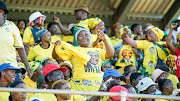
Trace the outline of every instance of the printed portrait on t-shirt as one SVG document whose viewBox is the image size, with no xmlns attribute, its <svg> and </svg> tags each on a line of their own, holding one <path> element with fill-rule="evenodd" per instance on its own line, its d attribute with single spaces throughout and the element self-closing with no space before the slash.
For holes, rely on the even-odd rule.
<svg viewBox="0 0 180 101">
<path fill-rule="evenodd" d="M 86 64 L 88 65 L 83 67 L 85 67 L 85 72 L 89 72 L 93 73 L 91 72 L 96 73 L 100 73 L 100 67 L 98 65 L 100 58 L 99 54 L 96 52 L 90 51 L 86 53 L 89 54 L 91 57 L 90 61 Z"/>
<path fill-rule="evenodd" d="M 151 54 L 155 54 L 155 48 L 153 47 L 152 46 L 149 50 Z"/>
<path fill-rule="evenodd" d="M 123 50 L 122 53 L 123 58 L 120 62 L 134 63 L 131 61 L 132 54 L 132 51 L 131 51 L 127 49 Z"/>
<path fill-rule="evenodd" d="M 153 61 L 149 61 L 148 65 L 150 69 L 151 68 L 153 67 Z"/>
</svg>

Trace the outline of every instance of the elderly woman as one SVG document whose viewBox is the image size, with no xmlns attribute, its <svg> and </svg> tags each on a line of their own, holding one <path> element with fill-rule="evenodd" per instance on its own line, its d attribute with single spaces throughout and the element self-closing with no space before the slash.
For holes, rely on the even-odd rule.
<svg viewBox="0 0 180 101">
<path fill-rule="evenodd" d="M 142 49 L 144 52 L 144 54 L 143 67 L 141 72 L 143 73 L 145 72 L 149 72 L 149 74 L 153 74 L 152 73 L 154 70 L 158 62 L 164 62 L 163 59 L 165 59 L 169 54 L 169 50 L 167 50 L 160 45 L 165 44 L 165 42 L 159 42 L 163 37 L 164 36 L 164 32 L 158 28 L 157 27 L 153 27 L 149 29 L 147 33 L 147 40 L 139 40 L 135 41 L 130 38 L 127 34 L 129 33 L 127 29 L 124 29 L 123 37 L 126 42 L 133 47 L 138 49 Z"/>
<path fill-rule="evenodd" d="M 28 59 L 29 61 L 33 61 L 35 58 L 35 61 L 41 61 L 43 59 L 49 57 L 47 58 L 52 58 L 52 53 L 54 46 L 55 45 L 51 44 L 51 33 L 46 29 L 41 29 L 41 30 L 37 32 L 37 35 L 38 37 L 41 41 L 42 42 L 29 50 Z"/>
<path fill-rule="evenodd" d="M 88 30 L 84 29 L 80 29 L 76 34 L 75 39 L 76 37 L 78 44 L 82 47 L 76 47 L 72 46 L 69 44 L 62 41 L 62 42 L 59 41 L 54 44 L 56 44 L 52 55 L 54 56 L 52 57 L 58 61 L 62 61 L 71 60 L 71 62 L 74 68 L 73 78 L 69 81 L 72 88 L 72 90 L 87 91 L 98 91 L 100 87 L 102 81 L 101 68 L 101 64 L 102 60 L 112 58 L 113 56 L 113 50 L 112 48 L 105 37 L 104 33 L 100 31 L 98 34 L 98 36 L 104 43 L 106 47 L 106 50 L 105 50 L 98 48 L 89 48 L 91 39 L 91 34 Z"/>
</svg>

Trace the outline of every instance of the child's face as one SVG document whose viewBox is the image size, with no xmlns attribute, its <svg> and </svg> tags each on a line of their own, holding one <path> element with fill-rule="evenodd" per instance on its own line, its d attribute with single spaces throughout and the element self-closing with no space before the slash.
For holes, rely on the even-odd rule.
<svg viewBox="0 0 180 101">
<path fill-rule="evenodd" d="M 110 69 L 111 69 L 111 67 L 109 63 L 105 63 L 102 68 L 103 73 L 104 72 Z"/>
</svg>

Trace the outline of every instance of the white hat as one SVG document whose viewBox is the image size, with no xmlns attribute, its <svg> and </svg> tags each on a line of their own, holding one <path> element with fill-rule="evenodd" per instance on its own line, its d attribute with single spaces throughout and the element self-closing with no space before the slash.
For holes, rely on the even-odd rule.
<svg viewBox="0 0 180 101">
<path fill-rule="evenodd" d="M 69 68 L 70 66 L 70 68 L 73 72 L 73 67 L 71 63 L 68 61 L 63 61 L 65 62 L 61 62 L 59 65 L 59 67 L 64 66 L 62 65 L 67 65 Z"/>
<path fill-rule="evenodd" d="M 44 21 L 46 18 L 46 16 L 41 14 L 38 10 L 37 12 L 32 13 L 29 17 L 29 24 L 28 25 L 33 21 L 39 17 L 42 17 Z"/>
<path fill-rule="evenodd" d="M 147 87 L 150 87 L 152 85 L 156 85 L 157 86 L 159 84 L 155 83 L 154 82 L 151 78 L 147 77 L 146 77 L 141 80 L 139 82 L 136 86 L 137 90 L 138 88 L 138 93 L 141 91 L 143 91 L 147 89 L 149 88 Z"/>
</svg>

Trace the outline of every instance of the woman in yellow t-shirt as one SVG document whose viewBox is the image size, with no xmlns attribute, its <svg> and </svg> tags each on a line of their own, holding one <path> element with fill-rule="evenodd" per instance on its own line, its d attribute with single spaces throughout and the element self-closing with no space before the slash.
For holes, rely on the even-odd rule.
<svg viewBox="0 0 180 101">
<path fill-rule="evenodd" d="M 17 26 L 19 29 L 21 37 L 23 38 L 24 31 L 26 27 L 26 23 L 25 20 L 18 20 L 17 25 Z"/>
<path fill-rule="evenodd" d="M 61 40 L 60 36 L 57 35 L 57 29 L 58 27 L 56 23 L 49 23 L 47 27 L 48 31 L 51 33 L 51 43 L 55 43 L 56 41 Z"/>
<path fill-rule="evenodd" d="M 38 39 L 39 38 L 42 42 L 29 50 L 28 59 L 29 61 L 33 61 L 33 60 L 37 61 L 41 61 L 43 59 L 49 57 L 47 58 L 52 58 L 52 53 L 54 46 L 54 45 L 50 43 L 51 41 L 51 34 L 47 29 L 43 29 L 37 32 Z"/>
<path fill-rule="evenodd" d="M 111 42 L 114 48 L 114 46 L 121 43 L 122 41 L 120 34 L 120 29 L 124 26 L 122 24 L 118 23 L 117 23 L 113 25 L 112 28 L 112 33 L 113 37 L 111 38 Z"/>
<path fill-rule="evenodd" d="M 101 64 L 102 60 L 112 58 L 113 56 L 113 50 L 112 48 L 105 37 L 104 33 L 101 30 L 98 34 L 98 37 L 103 41 L 106 47 L 106 50 L 105 50 L 98 48 L 89 48 L 91 38 L 91 34 L 88 30 L 84 29 L 80 29 L 76 34 L 76 38 L 78 43 L 81 47 L 75 47 L 69 44 L 62 41 L 63 42 L 59 42 L 59 41 L 54 44 L 56 44 L 52 54 L 54 59 L 55 58 L 58 61 L 62 61 L 71 60 L 72 66 L 73 64 L 74 70 L 73 77 L 69 82 L 71 86 L 72 90 L 85 91 L 98 91 L 100 87 L 102 81 L 101 68 Z"/>
<path fill-rule="evenodd" d="M 105 49 L 106 48 L 105 45 L 102 40 L 98 37 L 97 33 L 99 32 L 97 31 L 104 31 L 105 27 L 104 26 L 104 22 L 99 18 L 90 18 L 89 21 L 89 28 L 92 29 L 92 33 L 91 37 L 90 48 L 98 48 Z M 105 36 L 108 42 L 111 46 L 112 48 L 113 46 L 108 35 L 105 34 Z"/>
<path fill-rule="evenodd" d="M 136 63 L 136 56 L 140 59 L 142 56 L 138 53 L 137 49 L 131 47 L 133 46 L 129 45 L 123 38 L 123 45 L 121 49 L 119 51 L 119 57 L 115 65 L 116 66 L 120 67 L 120 69 L 118 71 L 121 73 L 119 74 L 124 74 L 124 68 L 129 65 L 133 65 L 135 68 L 137 64 Z M 131 35 L 130 32 L 128 36 L 131 38 Z"/>
<path fill-rule="evenodd" d="M 153 74 L 152 73 L 154 70 L 158 62 L 156 61 L 160 61 L 161 58 L 161 63 L 169 54 L 169 50 L 162 47 L 161 45 L 166 43 L 164 42 L 159 42 L 163 37 L 164 36 L 164 32 L 158 28 L 157 27 L 153 27 L 149 29 L 147 33 L 147 40 L 139 40 L 135 41 L 131 39 L 128 35 L 125 34 L 130 33 L 127 29 L 124 29 L 123 37 L 126 42 L 133 47 L 137 48 L 138 49 L 142 49 L 144 51 L 144 55 L 143 66 L 141 73 L 144 74 L 145 72 L 149 72 L 149 74 Z"/>
</svg>

